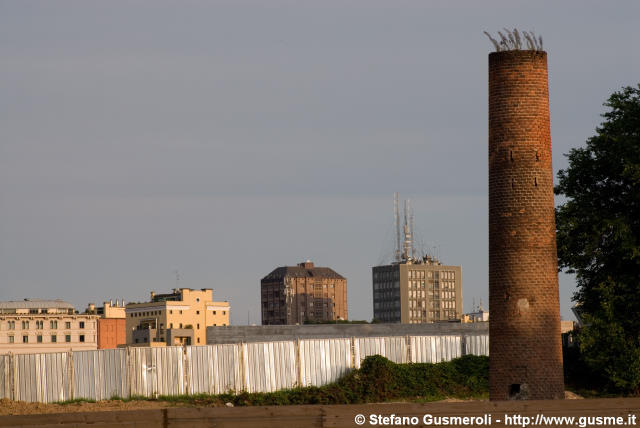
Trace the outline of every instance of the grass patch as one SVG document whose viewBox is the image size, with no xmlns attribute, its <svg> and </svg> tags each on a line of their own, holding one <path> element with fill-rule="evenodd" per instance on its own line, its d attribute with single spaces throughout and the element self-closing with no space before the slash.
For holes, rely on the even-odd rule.
<svg viewBox="0 0 640 428">
<path fill-rule="evenodd" d="M 67 405 L 77 404 L 86 403 L 96 403 L 96 400 L 83 398 L 75 398 L 77 399 L 73 399 L 62 401 L 55 402 L 52 404 Z"/>
</svg>

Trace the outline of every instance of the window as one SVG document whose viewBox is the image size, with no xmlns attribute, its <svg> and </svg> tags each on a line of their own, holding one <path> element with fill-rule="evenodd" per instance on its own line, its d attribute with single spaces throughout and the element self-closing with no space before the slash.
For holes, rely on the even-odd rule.
<svg viewBox="0 0 640 428">
<path fill-rule="evenodd" d="M 71 335 L 65 335 L 65 342 L 69 343 L 70 341 L 71 343 Z"/>
<path fill-rule="evenodd" d="M 28 329 L 29 329 L 29 322 L 27 321 L 22 321 L 22 328 L 23 330 Z"/>
<path fill-rule="evenodd" d="M 8 321 L 8 329 L 10 330 L 14 330 L 15 328 L 15 321 Z"/>
<path fill-rule="evenodd" d="M 79 337 L 79 341 L 81 342 L 85 342 L 85 335 L 80 335 Z"/>
<path fill-rule="evenodd" d="M 223 311 L 223 315 L 226 315 L 226 311 Z"/>
<path fill-rule="evenodd" d="M 66 323 L 65 321 L 65 329 L 70 329 L 71 327 L 71 322 L 67 321 Z"/>
<path fill-rule="evenodd" d="M 43 336 L 41 335 L 37 335 L 37 343 L 42 343 L 43 341 Z"/>
<path fill-rule="evenodd" d="M 79 327 L 80 329 L 84 329 L 85 327 L 85 323 L 84 321 L 80 321 L 79 323 Z"/>
<path fill-rule="evenodd" d="M 181 322 L 179 325 L 180 330 L 181 329 L 183 328 L 183 324 Z"/>
<path fill-rule="evenodd" d="M 182 314 L 184 312 L 181 310 L 179 310 L 179 314 Z"/>
<path fill-rule="evenodd" d="M 197 329 L 200 329 L 200 325 L 198 322 L 197 327 Z"/>
<path fill-rule="evenodd" d="M 37 322 L 36 320 L 36 329 L 43 329 L 44 327 L 43 328 L 44 322 L 42 320 L 38 320 Z"/>
<path fill-rule="evenodd" d="M 170 323 L 170 327 L 172 330 L 173 326 L 173 323 Z"/>
<path fill-rule="evenodd" d="M 172 314 L 173 314 L 173 310 L 169 310 L 169 313 Z"/>
<path fill-rule="evenodd" d="M 51 338 L 51 343 L 57 343 L 57 337 L 56 335 L 52 335 Z"/>
<path fill-rule="evenodd" d="M 196 302 L 200 302 L 200 298 L 196 298 Z"/>
<path fill-rule="evenodd" d="M 22 339 L 23 343 L 28 343 L 28 337 L 27 335 L 23 335 Z"/>
<path fill-rule="evenodd" d="M 218 314 L 217 313 L 214 309 L 213 314 L 214 315 Z"/>
<path fill-rule="evenodd" d="M 50 329 L 57 329 L 57 321 L 50 321 Z"/>
<path fill-rule="evenodd" d="M 197 343 L 200 343 L 200 339 L 198 336 L 197 341 Z"/>
<path fill-rule="evenodd" d="M 10 336 L 8 336 L 9 343 L 14 343 L 14 336 L 12 335 Z"/>
<path fill-rule="evenodd" d="M 199 309 L 197 312 L 196 310 L 196 314 L 199 315 L 200 313 Z"/>
</svg>

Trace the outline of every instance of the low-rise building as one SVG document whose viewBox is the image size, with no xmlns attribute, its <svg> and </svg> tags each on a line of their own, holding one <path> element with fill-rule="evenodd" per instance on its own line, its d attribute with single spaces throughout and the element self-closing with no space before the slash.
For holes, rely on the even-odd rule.
<svg viewBox="0 0 640 428">
<path fill-rule="evenodd" d="M 0 354 L 5 354 L 10 352 L 15 354 L 91 350 L 97 349 L 97 316 L 88 314 L 78 314 L 70 303 L 59 300 L 24 299 L 23 301 L 8 301 L 0 302 Z"/>
<path fill-rule="evenodd" d="M 461 321 L 462 323 L 466 323 L 489 322 L 489 312 L 484 310 L 481 306 L 480 308 L 473 312 L 469 313 L 463 315 Z"/>
<path fill-rule="evenodd" d="M 113 349 L 126 344 L 126 323 L 125 302 L 116 300 L 115 306 L 112 300 L 108 302 L 104 302 L 102 307 L 95 307 L 95 304 L 89 303 L 88 307 L 85 313 L 97 315 L 100 317 L 97 321 L 97 341 L 98 349 Z"/>
<path fill-rule="evenodd" d="M 213 301 L 213 293 L 212 289 L 195 290 L 187 288 L 174 289 L 170 294 L 158 294 L 151 292 L 150 301 L 142 303 L 130 303 L 126 305 L 126 341 L 128 345 L 141 346 L 204 345 L 206 341 L 206 328 L 210 326 L 229 326 L 230 308 L 229 301 Z"/>
</svg>

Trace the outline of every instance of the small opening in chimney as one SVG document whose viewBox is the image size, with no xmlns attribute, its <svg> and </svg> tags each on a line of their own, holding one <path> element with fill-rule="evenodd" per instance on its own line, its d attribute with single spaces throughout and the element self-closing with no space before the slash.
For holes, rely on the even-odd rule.
<svg viewBox="0 0 640 428">
<path fill-rule="evenodd" d="M 513 163 L 514 160 L 513 153 L 513 151 L 510 151 L 510 159 Z"/>
<path fill-rule="evenodd" d="M 515 187 L 515 181 L 513 178 L 511 181 L 511 186 L 513 190 Z"/>
<path fill-rule="evenodd" d="M 509 398 L 513 398 L 521 392 L 521 385 L 519 384 L 511 384 L 509 390 Z"/>
<path fill-rule="evenodd" d="M 538 186 L 537 177 L 534 177 L 534 185 L 537 187 Z"/>
</svg>

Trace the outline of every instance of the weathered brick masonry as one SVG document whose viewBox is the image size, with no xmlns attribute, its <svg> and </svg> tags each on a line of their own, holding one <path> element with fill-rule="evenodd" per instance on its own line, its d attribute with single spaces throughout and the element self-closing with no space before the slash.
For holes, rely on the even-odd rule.
<svg viewBox="0 0 640 428">
<path fill-rule="evenodd" d="M 559 399 L 564 397 L 556 248 L 548 90 L 547 57 L 545 51 L 496 51 L 489 55 L 489 284 L 491 317 L 490 324 L 490 400 L 520 399 Z"/>
</svg>

